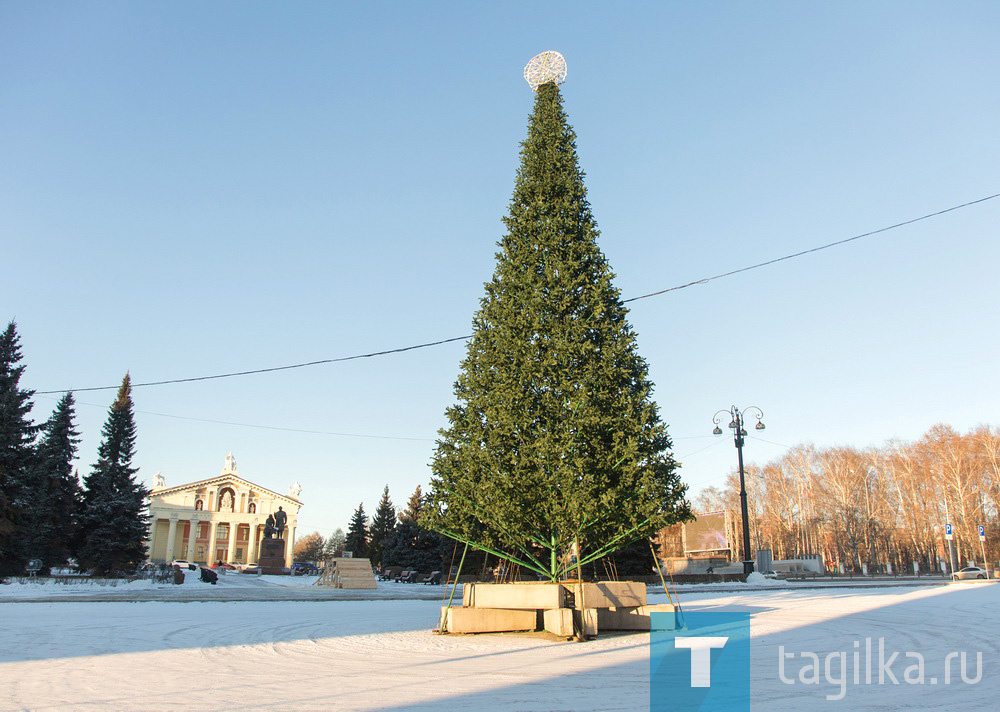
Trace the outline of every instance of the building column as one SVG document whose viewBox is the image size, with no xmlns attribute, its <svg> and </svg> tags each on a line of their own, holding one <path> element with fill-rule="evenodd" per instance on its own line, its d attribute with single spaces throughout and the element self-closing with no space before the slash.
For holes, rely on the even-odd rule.
<svg viewBox="0 0 1000 712">
<path fill-rule="evenodd" d="M 199 521 L 191 519 L 193 520 L 189 520 L 189 535 L 186 560 L 193 562 L 194 560 L 195 545 L 200 529 L 200 525 Z"/>
<path fill-rule="evenodd" d="M 156 541 L 155 534 L 159 520 L 155 518 L 151 520 L 148 537 L 148 552 L 147 559 L 152 560 L 154 553 L 154 548 Z"/>
<path fill-rule="evenodd" d="M 227 563 L 232 563 L 234 557 L 237 535 L 238 525 L 231 522 L 227 524 L 229 526 L 227 558 Z"/>
<path fill-rule="evenodd" d="M 177 530 L 178 518 L 172 516 L 169 520 L 169 526 L 167 538 L 167 545 L 165 555 L 166 561 L 169 562 L 175 558 L 174 553 Z"/>
<path fill-rule="evenodd" d="M 289 526 L 286 530 L 288 537 L 286 541 L 286 547 L 285 566 L 290 568 L 293 562 L 294 544 L 295 526 Z"/>
<path fill-rule="evenodd" d="M 209 544 L 208 551 L 206 555 L 206 563 L 211 566 L 215 561 L 215 554 L 217 534 L 217 528 L 218 524 L 214 519 L 209 522 L 210 528 Z"/>
<path fill-rule="evenodd" d="M 258 559 L 259 541 L 259 527 L 256 523 L 250 525 L 250 537 L 249 549 L 246 563 L 256 563 Z"/>
</svg>

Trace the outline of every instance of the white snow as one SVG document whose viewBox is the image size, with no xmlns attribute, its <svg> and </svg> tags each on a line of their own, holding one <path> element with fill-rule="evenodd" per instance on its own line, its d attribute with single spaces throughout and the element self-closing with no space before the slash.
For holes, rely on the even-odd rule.
<svg viewBox="0 0 1000 712">
<path fill-rule="evenodd" d="M 5 591 L 0 603 L 0 710 L 90 711 L 103 710 L 499 710 L 503 712 L 557 710 L 649 710 L 648 634 L 607 634 L 589 643 L 567 643 L 528 635 L 434 636 L 443 588 L 431 586 L 437 600 L 383 600 L 396 588 L 380 587 L 371 600 L 194 602 L 79 602 L 70 594 L 42 603 L 23 602 Z M 763 652 L 751 662 L 755 690 L 745 709 L 778 712 L 834 703 L 846 710 L 995 709 L 1000 691 L 1000 586 L 986 582 L 909 588 L 765 589 L 749 586 L 738 592 L 680 592 L 686 610 L 745 610 L 753 613 L 754 635 Z M 883 637 L 887 650 L 920 652 L 927 659 L 927 676 L 942 677 L 943 660 L 953 651 L 982 652 L 984 673 L 978 684 L 912 685 L 901 682 L 908 661 L 894 665 L 901 684 L 848 685 L 843 701 L 830 703 L 824 697 L 839 689 L 828 685 L 784 684 L 777 677 L 777 649 L 826 654 L 854 650 L 852 643 Z M 276 593 L 295 589 L 287 576 L 268 589 Z M 423 587 L 398 584 L 415 595 Z M 650 602 L 666 601 L 664 594 L 653 594 Z M 789 675 L 802 665 L 797 659 Z"/>
</svg>

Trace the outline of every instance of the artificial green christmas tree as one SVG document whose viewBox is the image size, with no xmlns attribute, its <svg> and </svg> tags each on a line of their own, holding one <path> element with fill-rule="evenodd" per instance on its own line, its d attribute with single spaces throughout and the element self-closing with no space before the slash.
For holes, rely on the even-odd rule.
<svg viewBox="0 0 1000 712">
<path fill-rule="evenodd" d="M 449 425 L 442 430 L 432 464 L 432 487 L 420 524 L 519 564 L 552 581 L 567 575 L 579 547 L 581 563 L 593 561 L 688 515 L 669 438 L 652 399 L 652 386 L 609 266 L 596 241 L 598 232 L 587 198 L 572 128 L 568 125 L 556 83 L 539 85 L 518 172 L 493 279 L 487 285 L 455 388 L 457 403 L 446 411 Z"/>
</svg>

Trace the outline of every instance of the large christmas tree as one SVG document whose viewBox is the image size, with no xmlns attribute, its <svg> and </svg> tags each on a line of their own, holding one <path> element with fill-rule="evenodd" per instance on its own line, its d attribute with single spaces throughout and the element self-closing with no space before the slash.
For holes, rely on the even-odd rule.
<svg viewBox="0 0 1000 712">
<path fill-rule="evenodd" d="M 104 425 L 96 463 L 84 481 L 83 509 L 80 520 L 81 540 L 78 556 L 81 565 L 100 574 L 129 573 L 145 558 L 147 549 L 144 542 L 148 534 L 148 510 L 146 501 L 149 491 L 135 477 L 138 469 L 132 466 L 135 450 L 136 430 L 131 392 L 130 378 L 126 374 Z"/>
<path fill-rule="evenodd" d="M 455 388 L 457 403 L 447 411 L 449 426 L 442 430 L 432 465 L 432 489 L 420 523 L 514 562 L 552 581 L 567 574 L 579 546 L 579 563 L 594 561 L 689 514 L 668 435 L 652 399 L 652 386 L 607 260 L 597 245 L 598 231 L 589 205 L 575 146 L 575 135 L 566 118 L 557 84 L 548 82 L 538 88 L 514 190 L 494 274 L 473 323 L 474 331 Z"/>
</svg>

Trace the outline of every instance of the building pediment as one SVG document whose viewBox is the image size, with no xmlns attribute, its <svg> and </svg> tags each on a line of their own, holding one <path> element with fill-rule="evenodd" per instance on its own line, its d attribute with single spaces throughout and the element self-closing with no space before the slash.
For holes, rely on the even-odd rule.
<svg viewBox="0 0 1000 712">
<path fill-rule="evenodd" d="M 196 494 L 209 491 L 221 491 L 228 486 L 236 490 L 254 492 L 258 498 L 267 498 L 285 502 L 296 507 L 302 507 L 302 501 L 287 494 L 281 494 L 234 474 L 223 474 L 211 478 L 182 484 L 174 486 L 157 488 L 151 492 L 150 499 L 165 498 L 180 494 Z"/>
</svg>

